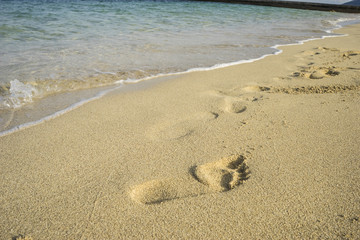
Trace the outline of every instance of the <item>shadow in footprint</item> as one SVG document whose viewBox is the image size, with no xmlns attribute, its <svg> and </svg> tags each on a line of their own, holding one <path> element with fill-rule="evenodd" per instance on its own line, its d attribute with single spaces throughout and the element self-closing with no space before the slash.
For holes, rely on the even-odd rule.
<svg viewBox="0 0 360 240">
<path fill-rule="evenodd" d="M 176 199 L 188 197 L 193 197 L 208 193 L 229 191 L 242 183 L 249 178 L 250 172 L 245 160 L 245 157 L 241 155 L 234 155 L 229 157 L 223 158 L 217 161 L 208 163 L 190 168 L 189 174 L 183 177 L 152 180 L 133 187 L 130 193 L 130 196 L 134 201 L 145 204 L 153 204 Z"/>
</svg>

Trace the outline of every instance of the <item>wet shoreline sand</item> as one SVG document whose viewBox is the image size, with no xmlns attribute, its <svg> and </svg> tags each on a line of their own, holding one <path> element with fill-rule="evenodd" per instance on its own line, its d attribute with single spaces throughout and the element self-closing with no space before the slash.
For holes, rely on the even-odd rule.
<svg viewBox="0 0 360 240">
<path fill-rule="evenodd" d="M 258 61 L 209 71 L 188 73 L 146 88 L 106 96 L 52 120 L 0 138 L 0 205 L 0 237 L 6 239 L 22 235 L 38 239 L 180 239 L 248 239 L 271 238 L 277 239 L 342 238 L 355 239 L 360 234 L 359 149 L 360 122 L 359 68 L 360 58 L 360 25 L 352 25 L 336 31 L 349 36 L 310 41 L 302 45 L 280 47 L 285 52 Z"/>
</svg>

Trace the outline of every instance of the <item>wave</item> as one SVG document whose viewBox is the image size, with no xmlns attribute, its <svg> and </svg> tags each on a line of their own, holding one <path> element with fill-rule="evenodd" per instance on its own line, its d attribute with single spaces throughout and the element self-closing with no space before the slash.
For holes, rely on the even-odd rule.
<svg viewBox="0 0 360 240">
<path fill-rule="evenodd" d="M 95 74 L 78 79 L 51 79 L 35 81 L 23 82 L 16 79 L 12 80 L 8 83 L 0 85 L 0 109 L 17 109 L 29 103 L 31 103 L 38 99 L 44 98 L 50 95 L 65 92 L 71 92 L 86 89 L 95 88 L 114 85 L 120 82 L 132 82 L 138 79 L 142 79 L 159 74 L 161 70 L 149 70 L 145 71 L 141 70 L 136 70 L 125 72 L 103 72 L 94 68 Z"/>
</svg>

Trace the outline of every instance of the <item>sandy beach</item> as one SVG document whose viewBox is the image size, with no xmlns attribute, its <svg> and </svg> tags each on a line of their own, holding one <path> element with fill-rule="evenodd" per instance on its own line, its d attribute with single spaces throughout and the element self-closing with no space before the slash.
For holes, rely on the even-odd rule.
<svg viewBox="0 0 360 240">
<path fill-rule="evenodd" d="M 309 41 L 302 45 L 280 47 L 284 52 L 255 62 L 208 71 L 190 73 L 130 86 L 120 92 L 108 95 L 52 120 L 5 136 L 0 138 L 0 239 L 30 238 L 36 239 L 360 239 L 360 229 L 360 25 L 351 25 L 336 31 L 348 36 Z"/>
</svg>

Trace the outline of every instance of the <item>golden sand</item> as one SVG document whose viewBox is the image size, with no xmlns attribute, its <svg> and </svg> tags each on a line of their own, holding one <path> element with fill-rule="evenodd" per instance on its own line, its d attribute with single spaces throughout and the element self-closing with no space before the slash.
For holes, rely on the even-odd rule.
<svg viewBox="0 0 360 240">
<path fill-rule="evenodd" d="M 284 53 L 255 62 L 209 71 L 188 73 L 166 81 L 154 80 L 151 85 L 111 95 L 90 103 L 50 121 L 0 138 L 0 239 L 137 239 L 359 239 L 360 233 L 360 91 L 360 25 L 352 25 L 338 31 L 349 36 L 310 41 L 302 45 L 282 47 Z"/>
</svg>

